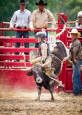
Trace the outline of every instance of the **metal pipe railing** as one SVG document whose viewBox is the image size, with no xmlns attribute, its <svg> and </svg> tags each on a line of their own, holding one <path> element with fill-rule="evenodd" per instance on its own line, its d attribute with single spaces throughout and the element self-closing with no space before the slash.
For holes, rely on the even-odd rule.
<svg viewBox="0 0 82 115">
<path fill-rule="evenodd" d="M 8 28 L 0 28 L 0 31 L 33 31 L 30 29 L 12 29 L 12 30 Z M 52 29 L 48 28 L 50 29 L 35 29 L 33 30 L 34 32 L 39 31 L 44 31 L 42 30 L 49 31 L 57 31 L 57 28 L 53 29 Z"/>
<path fill-rule="evenodd" d="M 0 42 L 13 43 L 18 43 L 16 42 L 21 43 L 37 43 L 39 42 L 35 40 L 37 39 L 35 39 L 32 37 L 31 37 L 27 39 L 23 38 L 19 38 L 13 37 L 14 38 L 10 37 L 5 37 L 7 38 L 3 37 L 0 37 Z"/>
<path fill-rule="evenodd" d="M 12 29 L 12 30 L 8 28 L 0 28 L 0 31 L 33 31 L 30 29 Z M 33 30 L 34 32 L 39 31 L 44 31 L 42 30 L 49 31 L 57 31 L 58 30 L 58 28 L 54 28 L 54 29 L 49 28 L 47 29 L 35 29 Z M 71 30 L 72 29 L 76 27 L 66 27 L 67 30 Z M 75 28 L 79 30 L 77 31 L 82 31 L 82 28 Z M 60 30 L 61 30 L 63 29 L 59 29 Z"/>
</svg>

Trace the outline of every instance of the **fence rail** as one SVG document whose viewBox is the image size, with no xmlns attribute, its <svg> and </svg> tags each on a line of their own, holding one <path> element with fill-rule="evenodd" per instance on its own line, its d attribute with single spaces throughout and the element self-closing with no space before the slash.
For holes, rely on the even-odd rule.
<svg viewBox="0 0 82 115">
<path fill-rule="evenodd" d="M 38 49 L 36 48 L 16 48 L 8 47 L 10 48 L 6 47 L 8 48 L 4 47 L 2 48 L 0 48 L 0 53 L 9 53 L 7 52 L 12 53 L 17 52 L 21 53 L 19 52 L 24 52 L 28 53 L 32 50 L 34 50 L 38 51 Z"/>
<path fill-rule="evenodd" d="M 13 60 L 17 59 L 24 60 L 24 56 L 20 54 L 21 55 L 14 55 L 16 54 L 12 55 L 7 54 L 9 55 L 5 54 L 3 54 L 1 55 L 0 53 L 0 60 Z M 25 59 L 29 60 L 27 59 L 29 59 L 29 55 L 25 55 Z"/>
<path fill-rule="evenodd" d="M 5 28 L 9 26 L 4 26 L 4 24 L 10 24 L 7 22 L 3 22 L 0 29 L 1 33 L 0 42 L 2 45 L 0 47 L 0 73 L 1 77 L 5 80 L 7 77 L 7 81 L 3 83 L 5 85 L 6 82 L 12 86 L 15 86 L 12 84 L 17 84 L 17 85 L 22 87 L 23 86 L 29 89 L 30 86 L 34 87 L 32 83 L 33 79 L 33 78 L 30 77 L 30 79 L 28 82 L 28 77 L 27 77 L 25 72 L 20 70 L 22 69 L 20 68 L 26 68 L 28 65 L 28 67 L 31 66 L 31 65 L 28 60 L 29 60 L 29 55 L 24 55 L 23 56 L 24 52 L 29 53 L 29 51 L 34 50 L 36 50 L 38 53 L 38 49 L 32 47 L 30 48 L 24 48 L 23 44 L 20 48 L 15 48 L 14 45 L 16 43 L 22 43 L 20 44 L 29 43 L 37 43 L 37 41 L 33 38 L 35 37 L 31 37 L 27 39 L 25 38 L 8 37 L 5 37 L 4 35 L 4 31 L 32 31 L 29 29 L 16 29 L 10 30 L 9 28 Z M 67 62 L 66 61 L 63 65 L 63 68 L 61 73 L 59 77 L 59 78 L 65 86 L 64 90 L 66 91 L 71 90 L 72 92 L 72 67 L 67 64 Z M 56 33 L 58 33 L 62 30 L 63 26 L 63 24 L 61 24 L 61 21 L 59 17 L 62 16 L 65 21 L 67 25 L 69 24 L 73 22 L 67 22 L 67 17 L 66 15 L 62 13 L 63 14 L 58 14 L 58 21 L 57 26 L 58 28 L 53 29 L 47 28 L 49 29 L 45 29 L 45 31 L 56 31 Z M 69 37 L 69 32 L 67 37 L 67 32 L 72 30 L 75 27 L 69 27 L 67 26 L 66 29 L 67 30 L 63 32 L 61 36 L 58 37 L 58 39 L 62 40 L 66 46 L 70 44 L 71 40 L 70 35 Z M 42 31 L 42 29 L 34 29 L 34 31 Z M 82 32 L 82 28 L 78 28 L 77 27 L 78 31 Z M 19 55 L 16 55 L 15 52 L 19 52 Z M 7 44 L 11 44 L 10 47 L 7 45 L 6 47 L 6 43 Z M 19 82 L 21 81 L 20 85 L 18 85 L 17 81 Z M 17 60 L 21 60 L 19 62 L 15 61 Z M 79 39 L 81 42 L 82 40 L 81 38 L 80 38 Z M 81 74 L 82 76 L 82 71 Z M 26 87 L 25 85 L 26 82 Z M 10 80 L 10 84 L 9 82 Z M 29 84 L 30 83 L 32 84 Z"/>
<path fill-rule="evenodd" d="M 34 37 L 26 38 L 20 38 L 12 37 L 14 38 L 10 37 L 5 37 L 7 38 L 3 37 L 0 37 L 0 42 L 4 42 L 13 43 L 19 42 L 20 43 L 38 43 L 35 39 Z"/>
<path fill-rule="evenodd" d="M 19 66 L 23 67 L 28 66 L 33 66 L 28 62 L 6 62 L 0 61 L 0 66 L 8 67 L 7 66 L 9 67 L 10 65 L 10 67 L 15 66 L 21 67 Z"/>
</svg>

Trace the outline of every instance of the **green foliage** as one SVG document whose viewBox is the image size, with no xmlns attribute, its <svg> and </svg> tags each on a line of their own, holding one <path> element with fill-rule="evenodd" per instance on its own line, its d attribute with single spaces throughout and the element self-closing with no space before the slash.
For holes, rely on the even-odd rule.
<svg viewBox="0 0 82 115">
<path fill-rule="evenodd" d="M 52 12 L 55 17 L 57 12 L 63 13 L 66 13 L 68 17 L 68 20 L 76 20 L 77 14 L 81 9 L 82 11 L 81 7 L 82 9 L 82 0 L 44 0 L 48 2 L 48 4 L 47 8 L 51 11 L 52 11 Z M 19 9 L 19 0 L 0 0 L 0 22 L 5 21 L 7 22 L 8 20 L 9 22 L 14 12 L 15 11 Z M 27 6 L 27 10 L 28 8 L 31 12 L 38 7 L 35 5 L 36 1 L 40 1 L 38 0 L 25 0 L 28 2 Z"/>
<path fill-rule="evenodd" d="M 0 0 L 0 22 L 5 21 L 10 21 L 12 15 L 14 11 L 18 9 L 19 5 L 18 7 L 18 1 L 16 0 Z"/>
</svg>

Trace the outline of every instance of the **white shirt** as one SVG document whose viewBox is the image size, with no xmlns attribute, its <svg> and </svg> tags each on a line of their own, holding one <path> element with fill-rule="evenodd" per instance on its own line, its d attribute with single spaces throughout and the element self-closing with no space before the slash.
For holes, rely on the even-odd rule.
<svg viewBox="0 0 82 115">
<path fill-rule="evenodd" d="M 15 27 L 29 27 L 29 22 L 30 22 L 31 12 L 28 10 L 26 8 L 22 13 L 20 10 L 15 11 L 13 17 L 11 18 L 11 21 L 10 21 L 10 27 L 14 27 L 14 25 L 15 25 Z M 16 24 L 16 25 L 15 24 Z"/>
<path fill-rule="evenodd" d="M 76 28 L 82 28 L 82 25 L 78 25 L 80 24 L 77 22 L 75 24 Z"/>
</svg>

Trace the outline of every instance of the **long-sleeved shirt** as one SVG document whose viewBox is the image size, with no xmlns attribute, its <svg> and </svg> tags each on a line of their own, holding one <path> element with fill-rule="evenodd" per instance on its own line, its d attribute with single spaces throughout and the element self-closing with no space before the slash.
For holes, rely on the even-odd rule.
<svg viewBox="0 0 82 115">
<path fill-rule="evenodd" d="M 76 39 L 72 41 L 70 50 L 72 59 L 73 62 L 76 58 L 76 60 L 82 60 L 82 47 L 80 41 L 77 39 Z"/>
<path fill-rule="evenodd" d="M 10 21 L 10 27 L 14 27 L 14 24 L 16 27 L 29 27 L 29 23 L 30 23 L 31 12 L 29 10 L 25 9 L 22 13 L 21 10 L 18 10 L 14 12 L 14 14 L 13 17 L 11 18 L 11 21 Z M 16 25 L 15 24 L 16 24 Z"/>
<path fill-rule="evenodd" d="M 81 26 L 77 21 L 75 24 L 76 29 L 77 28 L 82 28 L 82 24 Z"/>
<path fill-rule="evenodd" d="M 49 10 L 45 9 L 44 8 L 43 12 L 39 12 L 41 11 L 38 9 L 34 11 L 33 12 L 31 17 L 30 26 L 32 28 L 43 28 L 44 25 L 46 25 L 44 24 L 48 22 L 48 20 L 51 20 L 52 24 L 52 28 L 54 28 L 55 22 L 55 20 L 52 14 Z"/>
<path fill-rule="evenodd" d="M 75 27 L 78 28 L 82 28 L 82 24 L 80 24 L 78 20 L 76 20 Z M 82 38 L 82 31 L 80 31 L 80 35 Z"/>
</svg>

